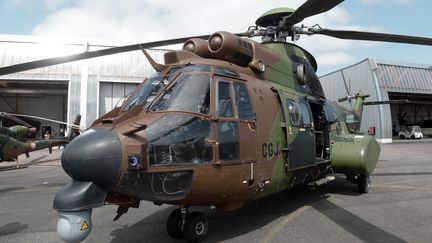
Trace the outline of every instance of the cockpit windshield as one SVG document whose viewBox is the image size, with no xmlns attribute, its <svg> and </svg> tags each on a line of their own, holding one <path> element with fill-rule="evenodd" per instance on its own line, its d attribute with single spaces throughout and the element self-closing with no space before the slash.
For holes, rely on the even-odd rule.
<svg viewBox="0 0 432 243">
<path fill-rule="evenodd" d="M 128 111 L 129 110 L 133 107 L 139 105 L 145 105 L 151 102 L 163 88 L 164 88 L 167 83 L 168 85 L 168 80 L 159 74 L 158 75 L 149 79 L 144 82 L 132 96 L 127 101 L 124 105 L 122 110 L 124 111 Z"/>
<path fill-rule="evenodd" d="M 217 67 L 213 67 L 205 65 L 189 65 L 185 66 L 172 66 L 165 76 L 157 73 L 157 75 L 144 81 L 130 97 L 126 101 L 121 110 L 126 111 L 137 105 L 153 111 L 179 111 L 206 114 L 210 114 L 210 74 L 212 71 L 218 75 L 236 77 L 240 76 L 237 72 Z M 173 80 L 174 84 L 169 85 Z M 158 100 L 154 101 L 157 96 Z"/>
<path fill-rule="evenodd" d="M 182 111 L 198 113 L 209 114 L 210 110 L 210 78 L 208 74 L 181 74 L 172 86 L 165 90 L 163 96 L 156 101 L 150 108 L 152 111 Z"/>
</svg>

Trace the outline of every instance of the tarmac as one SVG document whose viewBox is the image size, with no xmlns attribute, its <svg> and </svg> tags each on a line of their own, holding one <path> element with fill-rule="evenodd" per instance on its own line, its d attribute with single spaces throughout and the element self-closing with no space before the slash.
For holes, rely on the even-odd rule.
<svg viewBox="0 0 432 243">
<path fill-rule="evenodd" d="M 432 157 L 429 153 L 432 147 L 432 139 L 398 140 L 391 144 L 380 145 L 382 150 L 377 167 L 372 176 L 372 186 L 368 194 L 357 194 L 356 186 L 339 177 L 335 180 L 314 190 L 304 187 L 285 191 L 248 204 L 241 209 L 229 212 L 203 207 L 192 207 L 191 211 L 200 210 L 208 215 L 210 228 L 205 242 L 430 242 L 432 237 Z M 38 151 L 30 154 L 31 158 L 19 157 L 20 169 L 10 169 L 17 165 L 9 162 L 0 165 L 4 170 L 0 171 L 0 242 L 61 242 L 56 233 L 57 212 L 52 209 L 52 201 L 56 192 L 70 180 L 60 166 L 61 149 L 53 149 L 53 153 L 49 155 L 47 150 Z M 173 239 L 166 233 L 166 221 L 169 214 L 176 207 L 167 205 L 158 206 L 143 201 L 138 209 L 131 209 L 117 221 L 113 221 L 117 207 L 109 205 L 93 210 L 93 230 L 86 242 L 183 242 L 183 240 Z"/>
<path fill-rule="evenodd" d="M 61 166 L 61 160 L 60 162 L 62 152 L 64 147 L 52 147 L 52 153 L 50 154 L 48 149 L 40 150 L 29 153 L 30 157 L 28 158 L 23 154 L 19 156 L 17 161 L 10 161 L 0 162 L 0 171 L 14 169 L 26 168 L 30 166 L 42 165 L 47 166 Z"/>
</svg>

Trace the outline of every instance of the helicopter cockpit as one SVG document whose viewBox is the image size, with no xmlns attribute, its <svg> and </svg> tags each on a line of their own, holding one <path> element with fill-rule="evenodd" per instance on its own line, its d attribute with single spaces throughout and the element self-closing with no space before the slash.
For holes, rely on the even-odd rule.
<svg viewBox="0 0 432 243">
<path fill-rule="evenodd" d="M 164 114 L 145 129 L 146 138 L 148 142 L 149 165 L 164 165 L 195 164 L 210 163 L 214 161 L 240 161 L 240 133 L 241 121 L 255 120 L 250 97 L 245 82 L 239 79 L 240 75 L 236 72 L 225 68 L 205 65 L 188 65 L 173 67 L 163 76 L 159 74 L 146 80 L 126 101 L 121 110 L 127 111 L 136 106 L 141 106 L 151 114 Z M 214 144 L 217 140 L 219 144 L 218 155 L 214 157 Z M 212 92 L 213 86 L 216 92 Z M 210 96 L 214 93 L 215 98 Z"/>
</svg>

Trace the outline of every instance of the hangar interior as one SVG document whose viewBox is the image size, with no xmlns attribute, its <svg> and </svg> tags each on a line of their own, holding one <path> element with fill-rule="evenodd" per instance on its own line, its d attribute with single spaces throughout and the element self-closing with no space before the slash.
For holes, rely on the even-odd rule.
<svg viewBox="0 0 432 243">
<path fill-rule="evenodd" d="M 423 130 L 424 135 L 428 136 L 432 136 L 432 117 L 431 113 L 432 109 L 432 94 L 429 95 L 425 94 L 402 93 L 390 92 L 389 95 L 389 100 L 409 100 L 410 103 L 392 104 L 390 105 L 392 114 L 392 133 L 393 137 L 398 137 L 398 132 L 404 129 L 408 126 L 414 126 L 412 125 L 420 126 Z"/>
<path fill-rule="evenodd" d="M 130 52 L 68 63 L 6 75 L 0 77 L 0 112 L 17 113 L 38 116 L 65 122 L 72 123 L 77 115 L 81 114 L 81 127 L 87 127 L 100 116 L 111 110 L 121 98 L 131 92 L 147 77 L 155 72 L 143 54 L 138 51 Z M 35 36 L 20 36 L 0 35 L 0 67 L 52 57 L 55 57 L 125 45 L 131 43 L 120 43 L 112 41 L 91 40 L 50 40 Z M 30 123 L 38 128 L 38 137 L 42 136 L 47 129 L 52 136 L 57 136 L 61 125 L 54 123 L 26 119 Z M 166 50 L 155 50 L 147 50 L 156 62 L 163 63 L 163 57 Z"/>
<path fill-rule="evenodd" d="M 30 114 L 61 121 L 66 121 L 67 115 L 67 105 L 68 81 L 64 81 L 24 80 L 8 80 L 7 84 L 7 88 L 0 89 L 0 111 L 11 113 Z M 33 125 L 39 127 L 37 137 L 40 137 L 47 132 L 52 134 L 52 125 L 47 122 L 37 121 L 33 121 L 30 119 L 26 119 L 26 121 Z M 9 124 L 6 121 L 3 125 L 8 126 L 15 124 Z"/>
<path fill-rule="evenodd" d="M 363 118 L 361 124 L 361 131 L 365 133 L 371 130 L 369 128 L 374 127 L 375 132 L 374 136 L 382 143 L 392 142 L 392 139 L 398 136 L 398 132 L 405 129 L 409 126 L 418 125 L 426 136 L 432 136 L 432 118 L 431 114 L 432 106 L 432 65 L 404 63 L 389 61 L 377 60 L 368 58 L 356 64 L 320 77 L 323 88 L 328 99 L 335 101 L 349 93 L 353 95 L 360 91 L 371 95 L 365 101 L 394 101 L 394 104 L 369 105 L 364 107 Z M 348 101 L 340 104 L 349 109 Z"/>
</svg>

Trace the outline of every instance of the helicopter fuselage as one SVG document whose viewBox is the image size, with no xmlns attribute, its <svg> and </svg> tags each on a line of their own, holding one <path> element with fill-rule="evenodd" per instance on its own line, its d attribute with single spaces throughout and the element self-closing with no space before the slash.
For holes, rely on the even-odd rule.
<svg viewBox="0 0 432 243">
<path fill-rule="evenodd" d="M 68 212 L 79 212 L 71 215 L 82 215 L 84 222 L 89 223 L 90 209 L 109 203 L 119 205 L 118 217 L 127 211 L 128 207 L 138 207 L 140 200 L 147 200 L 159 204 L 173 204 L 185 207 L 196 205 L 210 205 L 227 210 L 240 208 L 245 203 L 300 184 L 321 185 L 334 171 L 332 165 L 332 146 L 337 142 L 339 151 L 344 151 L 344 147 L 361 151 L 346 164 L 345 155 L 337 156 L 338 168 L 354 178 L 361 172 L 367 175 L 374 169 L 379 152 L 379 147 L 373 138 L 359 137 L 342 133 L 341 124 L 331 103 L 326 101 L 322 88 L 315 73 L 316 63 L 312 56 L 300 47 L 287 43 L 270 43 L 262 45 L 252 41 L 243 39 L 226 32 L 217 32 L 210 37 L 209 41 L 193 40 L 185 43 L 184 50 L 166 53 L 163 71 L 144 81 L 127 99 L 123 104 L 95 121 L 89 129 L 71 142 L 66 148 L 62 156 L 62 167 L 74 180 L 56 194 L 53 207 L 60 212 L 58 232 L 79 232 L 83 240 L 89 232 L 69 231 L 72 223 Z M 61 233 L 67 240 L 70 235 Z"/>
<path fill-rule="evenodd" d="M 298 109 L 298 107 L 284 107 L 286 102 L 280 95 L 295 105 L 301 101 L 305 108 L 309 107 L 309 103 L 321 108 L 320 112 L 324 112 L 322 107 L 326 100 L 303 91 L 308 87 L 297 86 L 293 70 L 278 70 L 277 66 L 271 67 L 284 81 L 277 83 L 266 80 L 249 69 L 221 60 L 203 58 L 184 51 L 173 53 L 183 59 L 168 69 L 166 73 L 161 74 L 166 79 L 171 79 L 166 88 L 153 98 L 156 102 L 138 102 L 139 106 L 124 107 L 106 115 L 96 121 L 91 130 L 110 129 L 117 134 L 122 150 L 120 171 L 115 185 L 109 190 L 113 193 L 161 203 L 192 205 L 214 205 L 228 209 L 238 207 L 244 203 L 287 188 L 299 183 L 303 183 L 318 179 L 316 173 L 320 172 L 321 178 L 330 163 L 328 159 L 329 145 L 327 140 L 327 151 L 321 146 L 320 158 L 316 158 L 314 122 L 310 109 L 306 115 L 312 117 L 305 123 L 297 116 L 295 127 L 290 124 L 288 109 Z M 289 161 L 288 153 L 295 153 L 297 157 L 308 157 L 298 164 Z M 153 108 L 166 104 L 165 99 L 185 103 L 158 108 Z M 331 123 L 326 123 L 319 132 L 328 136 Z M 83 136 L 69 145 L 67 150 L 82 141 L 89 136 Z M 194 93 L 193 89 L 204 82 L 204 87 Z M 139 164 L 131 167 L 131 159 L 137 159 Z M 206 101 L 202 102 L 194 100 L 208 96 Z M 295 145 L 297 149 L 289 151 L 291 145 Z M 69 157 L 66 149 L 64 159 Z M 104 167 L 102 160 L 98 166 Z M 205 111 L 199 108 L 206 105 Z M 279 45 L 290 45 L 285 42 Z M 126 103 L 134 98 L 134 94 Z M 135 95 L 139 94 L 139 87 Z M 321 167 L 317 164 L 327 165 Z"/>
</svg>

